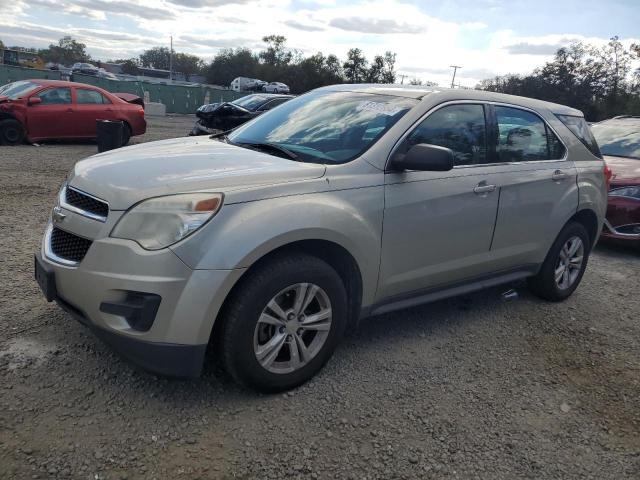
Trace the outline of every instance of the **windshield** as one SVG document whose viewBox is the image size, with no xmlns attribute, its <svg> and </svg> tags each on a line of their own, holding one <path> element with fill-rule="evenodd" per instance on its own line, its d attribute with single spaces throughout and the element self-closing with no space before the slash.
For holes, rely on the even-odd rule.
<svg viewBox="0 0 640 480">
<path fill-rule="evenodd" d="M 234 131 L 229 137 L 232 142 L 242 144 L 270 144 L 283 147 L 299 155 L 303 160 L 321 163 L 344 163 L 359 156 L 371 146 L 409 110 L 419 102 L 415 99 L 385 95 L 351 92 L 313 92 L 289 101 Z"/>
<path fill-rule="evenodd" d="M 265 102 L 269 98 L 263 95 L 247 95 L 249 96 L 242 97 L 231 102 L 235 105 L 242 107 L 248 110 L 254 110 Z"/>
<path fill-rule="evenodd" d="M 601 152 L 605 155 L 616 156 L 640 159 L 640 121 L 631 119 L 627 120 L 616 120 L 608 122 L 603 122 L 592 126 L 592 131 L 600 147 Z"/>
<path fill-rule="evenodd" d="M 12 100 L 16 100 L 23 97 L 31 92 L 36 89 L 40 87 L 40 85 L 32 82 L 26 81 L 17 81 L 0 87 L 0 95 L 5 96 Z"/>
</svg>

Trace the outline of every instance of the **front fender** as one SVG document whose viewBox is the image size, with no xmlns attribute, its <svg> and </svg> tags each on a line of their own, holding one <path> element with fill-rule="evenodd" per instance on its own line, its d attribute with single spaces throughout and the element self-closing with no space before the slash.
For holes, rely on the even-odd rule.
<svg viewBox="0 0 640 480">
<path fill-rule="evenodd" d="M 186 264 L 195 269 L 219 269 L 230 270 L 250 267 L 259 259 L 278 248 L 303 240 L 326 240 L 340 245 L 352 255 L 361 270 L 363 287 L 363 307 L 371 304 L 375 295 L 379 266 L 384 192 L 382 185 L 364 188 L 291 196 L 223 206 L 219 214 L 200 231 L 184 242 L 171 248 Z"/>
</svg>

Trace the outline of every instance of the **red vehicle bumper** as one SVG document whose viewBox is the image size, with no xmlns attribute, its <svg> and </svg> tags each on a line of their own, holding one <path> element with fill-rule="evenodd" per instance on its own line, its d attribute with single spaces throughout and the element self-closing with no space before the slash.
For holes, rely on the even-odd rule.
<svg viewBox="0 0 640 480">
<path fill-rule="evenodd" d="M 603 239 L 613 239 L 627 243 L 632 243 L 640 246 L 640 200 L 624 197 L 609 197 L 607 212 L 603 228 L 602 235 Z"/>
</svg>

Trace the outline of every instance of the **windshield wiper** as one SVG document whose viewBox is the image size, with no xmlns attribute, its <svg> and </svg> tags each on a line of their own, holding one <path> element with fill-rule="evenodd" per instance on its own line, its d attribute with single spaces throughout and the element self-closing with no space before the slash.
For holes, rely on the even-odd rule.
<svg viewBox="0 0 640 480">
<path fill-rule="evenodd" d="M 208 137 L 211 139 L 217 139 L 223 141 L 227 143 L 231 143 L 228 139 L 228 134 L 232 132 L 234 130 L 232 129 L 229 130 L 220 132 L 213 134 Z"/>
<path fill-rule="evenodd" d="M 273 152 L 278 152 L 283 154 L 290 159 L 295 160 L 299 160 L 299 156 L 293 152 L 288 149 L 277 144 L 264 142 L 266 143 L 237 143 L 236 145 L 253 149 L 260 150 L 267 150 Z"/>
</svg>

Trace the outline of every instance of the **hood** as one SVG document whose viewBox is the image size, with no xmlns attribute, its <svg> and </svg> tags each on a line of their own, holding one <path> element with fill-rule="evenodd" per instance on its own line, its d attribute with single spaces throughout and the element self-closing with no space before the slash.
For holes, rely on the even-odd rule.
<svg viewBox="0 0 640 480">
<path fill-rule="evenodd" d="M 623 157 L 603 156 L 606 163 L 611 169 L 613 173 L 612 184 L 622 183 L 626 184 L 633 183 L 640 183 L 640 159 L 627 158 Z"/>
<path fill-rule="evenodd" d="M 124 210 L 142 200 L 152 197 L 170 194 L 203 191 L 225 192 L 235 189 L 299 181 L 322 177 L 326 169 L 324 165 L 298 162 L 227 144 L 211 139 L 205 136 L 174 139 L 141 144 L 95 155 L 77 163 L 69 179 L 70 185 L 108 201 L 112 210 Z"/>
</svg>

